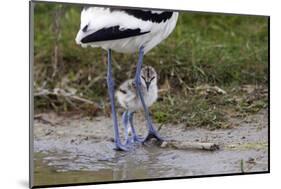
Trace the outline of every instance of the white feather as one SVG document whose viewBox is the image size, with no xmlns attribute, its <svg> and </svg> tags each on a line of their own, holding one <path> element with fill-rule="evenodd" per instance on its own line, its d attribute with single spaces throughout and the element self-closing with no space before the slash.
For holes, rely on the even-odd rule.
<svg viewBox="0 0 281 189">
<path fill-rule="evenodd" d="M 108 28 L 114 26 L 119 26 L 119 28 L 124 30 L 129 29 L 140 29 L 141 32 L 149 32 L 149 33 L 142 35 L 115 40 L 96 42 L 88 44 L 93 47 L 101 47 L 105 49 L 111 49 L 118 52 L 129 53 L 137 52 L 141 46 L 144 46 L 144 52 L 146 53 L 166 38 L 173 30 L 176 24 L 178 16 L 178 12 L 174 12 L 171 18 L 167 20 L 160 23 L 156 23 L 151 21 L 145 21 L 137 18 L 122 11 L 112 11 L 111 12 L 109 8 L 92 7 L 84 9 L 81 14 L 81 20 L 80 29 L 76 37 L 76 44 L 82 44 L 81 41 L 84 37 L 99 30 L 103 28 Z M 82 29 L 87 25 L 88 25 L 87 31 L 83 33 Z M 153 11 L 153 13 L 157 13 L 159 14 L 163 11 Z"/>
<path fill-rule="evenodd" d="M 143 106 L 140 99 L 137 94 L 136 89 L 129 89 L 132 87 L 130 87 L 134 81 L 133 79 L 129 79 L 120 85 L 120 88 L 127 92 L 126 93 L 126 94 L 123 93 L 118 90 L 116 92 L 116 97 L 120 105 L 124 108 L 130 111 L 130 112 L 134 112 L 139 110 L 143 108 Z M 158 96 L 158 88 L 156 82 L 154 83 L 152 83 L 149 89 L 149 91 L 147 91 L 145 86 L 142 86 L 142 92 L 144 100 L 145 103 L 147 107 L 149 107 L 157 100 Z"/>
</svg>

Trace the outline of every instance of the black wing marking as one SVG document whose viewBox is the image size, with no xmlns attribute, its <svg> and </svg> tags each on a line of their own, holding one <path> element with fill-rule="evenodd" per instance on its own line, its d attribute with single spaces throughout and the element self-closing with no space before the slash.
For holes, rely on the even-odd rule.
<svg viewBox="0 0 281 189">
<path fill-rule="evenodd" d="M 159 23 L 164 22 L 172 17 L 173 13 L 174 12 L 169 11 L 165 11 L 161 13 L 154 13 L 150 10 L 144 10 L 130 9 L 126 9 L 110 8 L 111 11 L 122 11 L 126 13 L 144 21 L 149 21 Z"/>
<path fill-rule="evenodd" d="M 140 32 L 142 31 L 138 28 L 139 29 L 130 29 L 120 30 L 119 27 L 121 26 L 112 26 L 114 27 L 104 28 L 99 30 L 91 34 L 84 37 L 81 41 L 82 43 L 86 43 L 103 41 L 114 40 L 126 38 L 135 36 L 142 35 L 148 33 L 149 33 L 149 31 L 145 32 Z"/>
</svg>

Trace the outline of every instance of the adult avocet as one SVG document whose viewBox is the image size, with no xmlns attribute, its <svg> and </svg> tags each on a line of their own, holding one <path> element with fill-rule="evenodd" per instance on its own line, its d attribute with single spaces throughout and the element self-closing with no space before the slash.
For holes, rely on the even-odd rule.
<svg viewBox="0 0 281 189">
<path fill-rule="evenodd" d="M 91 7 L 85 7 L 81 13 L 81 20 L 80 29 L 77 34 L 76 39 L 76 43 L 84 47 L 90 46 L 95 47 L 100 47 L 108 51 L 107 83 L 111 105 L 115 139 L 115 145 L 117 150 L 128 150 L 128 146 L 121 143 L 119 132 L 117 116 L 115 111 L 114 88 L 114 82 L 112 76 L 111 50 L 118 52 L 125 53 L 130 53 L 139 52 L 139 56 L 135 76 L 135 80 L 137 92 L 141 100 L 147 122 L 148 134 L 143 141 L 144 142 L 151 138 L 155 138 L 160 141 L 163 141 L 153 126 L 152 121 L 149 115 L 148 109 L 144 101 L 141 91 L 141 79 L 140 75 L 143 62 L 143 56 L 150 50 L 166 38 L 167 38 L 174 28 L 175 28 L 178 16 L 178 12 L 164 11 L 158 11 L 142 9 L 129 9 L 113 8 Z"/>
</svg>

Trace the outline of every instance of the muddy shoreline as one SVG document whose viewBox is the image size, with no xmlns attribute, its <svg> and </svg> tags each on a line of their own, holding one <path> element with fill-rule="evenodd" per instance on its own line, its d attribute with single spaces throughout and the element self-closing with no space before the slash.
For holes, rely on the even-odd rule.
<svg viewBox="0 0 281 189">
<path fill-rule="evenodd" d="M 144 146 L 138 145 L 129 152 L 118 152 L 113 150 L 114 146 L 112 140 L 113 132 L 111 118 L 107 117 L 99 117 L 93 118 L 73 116 L 68 118 L 51 113 L 42 114 L 34 120 L 34 146 L 35 168 L 35 185 L 68 183 L 93 182 L 120 180 L 145 179 L 151 178 L 191 176 L 234 173 L 267 171 L 268 167 L 268 111 L 265 109 L 254 115 L 251 115 L 245 118 L 231 118 L 230 120 L 236 127 L 229 129 L 208 130 L 200 128 L 188 128 L 182 124 L 175 125 L 167 124 L 161 126 L 160 135 L 167 139 L 202 142 L 214 142 L 220 144 L 220 150 L 211 152 L 196 150 L 179 150 L 167 148 L 163 149 L 153 144 L 149 144 Z M 139 133 L 144 133 L 145 129 L 145 123 L 141 115 L 136 115 L 136 125 Z M 157 129 L 161 125 L 156 125 Z"/>
</svg>

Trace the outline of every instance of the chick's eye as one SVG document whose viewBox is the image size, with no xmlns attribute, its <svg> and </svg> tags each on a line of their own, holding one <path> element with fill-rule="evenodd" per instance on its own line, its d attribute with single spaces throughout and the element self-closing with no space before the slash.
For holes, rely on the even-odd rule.
<svg viewBox="0 0 281 189">
<path fill-rule="evenodd" d="M 153 76 L 150 81 L 150 82 L 154 79 L 156 78 Z"/>
<path fill-rule="evenodd" d="M 141 76 L 144 81 L 145 81 L 145 77 L 143 76 Z"/>
</svg>

